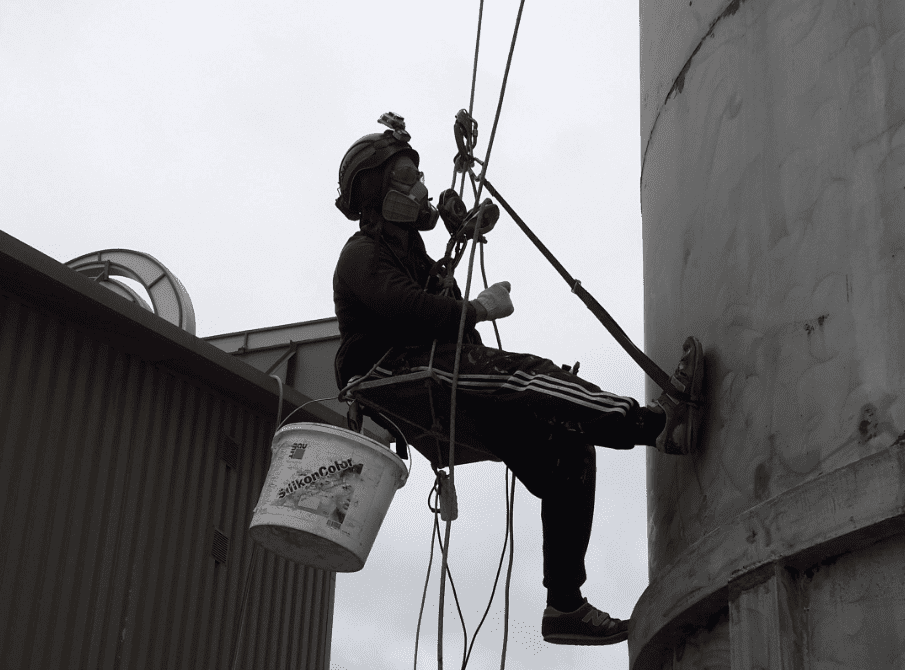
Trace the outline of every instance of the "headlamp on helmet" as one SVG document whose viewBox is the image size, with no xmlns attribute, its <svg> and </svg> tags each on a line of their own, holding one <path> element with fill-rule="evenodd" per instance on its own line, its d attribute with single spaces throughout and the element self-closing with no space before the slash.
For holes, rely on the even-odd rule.
<svg viewBox="0 0 905 670">
<path fill-rule="evenodd" d="M 405 125 L 404 118 L 392 112 L 387 112 L 378 119 L 378 123 L 386 126 L 393 130 L 393 136 L 397 139 L 403 142 L 408 142 L 411 138 L 410 134 L 405 129 Z"/>
</svg>

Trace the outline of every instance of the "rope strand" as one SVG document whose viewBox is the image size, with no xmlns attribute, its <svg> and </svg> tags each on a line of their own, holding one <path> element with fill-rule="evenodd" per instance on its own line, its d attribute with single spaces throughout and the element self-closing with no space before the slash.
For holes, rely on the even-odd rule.
<svg viewBox="0 0 905 670">
<path fill-rule="evenodd" d="M 481 243 L 480 252 L 480 266 L 483 280 L 484 288 L 488 288 L 488 283 L 485 266 L 484 265 L 484 245 Z M 496 320 L 491 321 L 499 350 L 502 350 L 501 340 Z"/>
<path fill-rule="evenodd" d="M 489 612 L 495 595 L 506 554 L 506 551 L 509 545 L 510 525 L 509 526 L 510 510 L 509 477 L 510 470 L 506 468 L 505 473 L 504 490 L 506 506 L 506 516 L 507 522 L 504 537 L 504 545 L 500 557 L 489 601 L 482 617 L 474 633 L 464 662 L 462 668 L 464 670 L 470 657 L 474 645 L 479 632 L 484 623 Z"/>
<path fill-rule="evenodd" d="M 434 553 L 434 531 L 432 527 L 431 536 L 429 562 L 420 606 L 416 631 L 416 637 L 414 655 L 414 661 L 413 670 L 417 670 L 417 665 L 420 633 L 423 614 L 429 582 L 431 572 Z M 430 498 L 428 498 L 428 504 L 430 508 Z"/>
<path fill-rule="evenodd" d="M 456 395 L 467 308 L 474 263 L 474 257 L 481 227 L 483 211 L 479 211 L 472 240 L 472 247 L 460 320 L 456 354 L 453 371 L 450 424 L 450 443 L 448 464 L 450 473 L 449 478 L 450 488 L 454 493 L 455 432 Z M 488 170 L 490 157 L 499 121 L 507 83 L 525 0 L 521 0 L 506 65 L 496 112 L 481 175 L 481 182 L 478 186 L 476 204 L 480 202 L 480 197 L 483 187 L 484 176 Z M 451 520 L 447 520 L 441 577 L 438 647 L 438 670 L 442 670 L 442 648 L 443 612 L 446 576 L 451 528 Z M 507 590 L 507 626 L 508 624 L 508 588 Z M 503 654 L 505 663 L 505 653 L 506 645 L 504 639 Z M 476 63 L 473 75 L 476 79 Z M 505 634 L 508 636 L 508 627 Z"/>
<path fill-rule="evenodd" d="M 450 490 L 455 497 L 455 474 L 456 396 L 468 303 L 474 266 L 474 257 L 480 235 L 483 212 L 483 207 L 478 214 L 473 237 L 458 334 L 452 381 L 450 417 L 450 440 L 448 461 Z M 485 175 L 489 167 L 489 161 L 499 121 L 525 0 L 521 0 L 511 42 L 496 112 L 486 154 L 482 166 L 481 178 L 475 193 L 475 205 L 479 204 Z M 452 518 L 446 521 L 445 541 L 441 542 L 442 556 L 441 579 L 439 599 L 438 643 L 438 670 L 443 670 L 443 630 L 446 576 L 449 571 L 448 563 Z M 505 666 L 506 643 L 508 636 L 508 610 L 512 560 L 512 548 L 513 534 L 511 509 L 507 509 L 507 524 L 510 549 L 510 564 L 506 590 L 506 625 L 504 637 L 502 665 Z M 469 105 L 469 116 L 473 111 L 484 0 L 480 0 L 479 18 L 473 69 L 472 87 Z M 463 657 L 463 670 L 468 661 L 468 649 Z M 460 197 L 464 189 L 464 170 L 460 186 Z M 481 265 L 486 287 L 486 274 L 483 270 L 483 253 L 482 249 Z M 498 345 L 502 348 L 495 322 L 494 324 Z M 453 584 L 453 591 L 458 607 L 458 598 Z M 473 148 L 469 139 L 469 150 Z M 451 585 L 453 578 L 449 572 Z M 512 484 L 514 496 L 514 477 Z"/>
<path fill-rule="evenodd" d="M 461 608 L 451 570 L 447 564 L 447 571 L 450 583 L 463 632 L 463 669 L 464 667 L 464 660 L 466 656 L 468 641 L 468 636 L 463 614 Z M 442 551 L 444 547 L 442 542 L 439 538 L 439 524 L 436 514 L 435 517 L 435 535 Z"/>
<path fill-rule="evenodd" d="M 465 289 L 459 325 L 456 350 L 452 378 L 450 418 L 450 440 L 448 456 L 449 480 L 449 487 L 455 497 L 455 449 L 457 398 L 457 391 L 467 311 L 474 265 L 474 258 L 483 216 L 483 207 L 478 214 L 473 236 Z M 438 670 L 442 670 L 442 648 L 446 574 L 448 570 L 448 551 L 450 542 L 452 519 L 448 518 L 446 522 L 442 561 L 440 596 L 440 609 L 438 627 Z"/>
<path fill-rule="evenodd" d="M 483 14 L 484 0 L 480 0 L 474 59 L 469 105 L 468 109 L 469 117 L 473 119 L 473 112 L 479 54 Z M 459 190 L 459 196 L 462 197 L 464 189 L 464 170 Z M 454 166 L 452 184 L 451 188 L 455 188 L 456 175 L 456 171 Z M 469 140 L 469 153 L 473 148 L 470 138 Z"/>
<path fill-rule="evenodd" d="M 686 391 L 681 391 L 674 387 L 670 380 L 670 376 L 632 342 L 626 333 L 612 317 L 582 285 L 580 281 L 575 279 L 546 247 L 495 188 L 481 174 L 481 185 L 486 185 L 489 191 L 529 239 L 560 275 L 570 286 L 572 290 L 608 331 L 626 352 L 658 386 L 675 398 L 685 402 L 694 402 L 699 399 L 692 398 Z"/>
<path fill-rule="evenodd" d="M 508 56 L 496 112 L 486 153 L 480 178 L 480 183 L 478 187 L 478 194 L 475 202 L 479 201 L 482 192 L 485 176 L 488 170 L 491 153 L 501 113 L 504 97 L 518 33 L 525 0 L 521 0 Z"/>
<path fill-rule="evenodd" d="M 479 8 L 479 12 L 475 50 L 472 81 L 470 98 L 468 112 L 469 110 L 469 116 L 473 116 L 473 109 L 475 94 L 478 63 L 479 52 L 481 32 L 483 14 L 484 0 L 480 0 Z"/>
<path fill-rule="evenodd" d="M 501 657 L 501 670 L 505 670 L 505 664 L 508 639 L 508 633 L 510 602 L 510 591 L 514 554 L 514 508 L 515 486 L 515 479 L 514 476 L 511 483 L 510 496 L 513 504 L 508 509 L 508 518 L 507 523 L 509 534 L 509 561 L 507 573 L 505 589 L 504 622 L 504 634 Z"/>
</svg>

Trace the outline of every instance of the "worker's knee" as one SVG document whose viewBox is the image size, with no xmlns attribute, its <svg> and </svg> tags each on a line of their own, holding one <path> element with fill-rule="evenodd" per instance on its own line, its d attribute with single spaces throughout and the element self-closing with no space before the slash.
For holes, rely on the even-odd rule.
<svg viewBox="0 0 905 670">
<path fill-rule="evenodd" d="M 539 428 L 533 432 L 527 432 L 513 439 L 495 441 L 496 455 L 501 458 L 530 493 L 538 498 L 543 499 L 552 494 L 559 495 L 569 488 L 586 488 L 596 483 L 596 452 L 594 446 L 586 443 L 583 435 L 568 431 L 551 431 L 538 440 Z"/>
<path fill-rule="evenodd" d="M 551 475 L 552 489 L 561 490 L 565 487 L 585 487 L 596 482 L 596 452 L 593 445 L 575 442 L 564 444 L 558 452 L 556 464 Z"/>
</svg>

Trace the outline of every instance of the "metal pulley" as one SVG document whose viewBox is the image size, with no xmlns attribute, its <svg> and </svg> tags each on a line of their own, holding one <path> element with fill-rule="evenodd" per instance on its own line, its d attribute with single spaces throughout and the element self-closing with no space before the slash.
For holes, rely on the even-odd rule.
<svg viewBox="0 0 905 670">
<path fill-rule="evenodd" d="M 481 221 L 479 235 L 482 235 L 492 230 L 499 218 L 500 212 L 499 207 L 488 198 L 478 205 L 469 210 L 461 198 L 454 189 L 447 189 L 440 194 L 438 202 L 438 211 L 451 237 L 457 240 L 464 238 L 471 239 L 480 214 Z"/>
</svg>

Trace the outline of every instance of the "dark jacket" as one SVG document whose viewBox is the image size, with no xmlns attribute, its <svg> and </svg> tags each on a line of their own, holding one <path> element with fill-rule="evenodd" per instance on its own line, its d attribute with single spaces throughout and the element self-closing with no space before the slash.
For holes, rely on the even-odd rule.
<svg viewBox="0 0 905 670">
<path fill-rule="evenodd" d="M 455 288 L 455 298 L 440 295 L 435 280 L 428 285 L 429 274 L 434 262 L 427 254 L 420 233 L 374 218 L 348 240 L 340 255 L 333 280 L 335 310 L 341 336 L 341 342 L 335 361 L 337 383 L 341 389 L 352 376 L 365 374 L 389 349 L 431 344 L 435 338 L 441 343 L 456 343 L 462 307 L 461 293 Z M 475 328 L 476 309 L 470 303 L 467 307 L 465 343 L 480 343 L 480 337 Z"/>
</svg>

